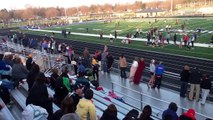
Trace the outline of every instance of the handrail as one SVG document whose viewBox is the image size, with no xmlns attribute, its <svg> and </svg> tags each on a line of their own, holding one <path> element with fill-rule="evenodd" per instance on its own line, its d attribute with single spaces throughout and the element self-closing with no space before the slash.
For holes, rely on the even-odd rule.
<svg viewBox="0 0 213 120">
<path fill-rule="evenodd" d="M 110 82 L 112 83 L 112 91 L 115 91 L 113 86 L 116 85 L 131 91 L 136 93 L 140 94 L 141 98 L 143 97 L 141 96 L 145 96 L 155 100 L 159 101 L 163 103 L 170 104 L 170 102 L 164 100 L 154 97 L 151 96 L 138 91 L 131 89 L 127 87 L 123 86 L 120 84 L 114 82 Z M 184 111 L 186 111 L 188 110 L 188 108 L 185 108 L 181 106 L 177 105 L 177 107 L 181 109 L 183 115 Z M 196 114 L 202 117 L 208 118 L 210 117 L 201 113 L 195 112 Z M 128 97 L 130 97 L 129 95 Z"/>
</svg>

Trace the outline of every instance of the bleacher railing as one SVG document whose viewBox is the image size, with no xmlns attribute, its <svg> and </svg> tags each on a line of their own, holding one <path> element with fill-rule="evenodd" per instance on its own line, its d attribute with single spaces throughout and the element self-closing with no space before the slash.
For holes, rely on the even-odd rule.
<svg viewBox="0 0 213 120">
<path fill-rule="evenodd" d="M 12 49 L 21 54 L 26 58 L 26 57 L 28 54 L 29 53 L 33 54 L 34 61 L 42 68 L 44 72 L 49 72 L 49 70 L 55 67 L 58 68 L 65 62 L 63 61 L 61 61 L 57 62 L 56 59 L 57 57 L 61 58 L 61 55 L 45 53 L 41 51 L 38 50 L 25 47 L 23 45 L 12 43 L 14 42 L 7 41 L 7 42 L 3 44 L 1 42 L 0 47 L 3 53 L 4 52 L 9 52 L 11 48 Z M 149 104 L 153 109 L 160 111 L 160 113 L 155 116 L 152 116 L 158 119 L 161 119 L 161 117 L 159 114 L 163 112 L 166 109 L 163 109 L 151 104 L 144 101 L 143 98 L 146 97 L 155 100 L 159 102 L 159 104 L 167 104 L 167 107 L 170 103 L 170 102 L 150 96 L 150 95 L 140 92 L 137 91 L 130 88 L 128 88 L 119 84 L 115 83 L 112 82 L 112 91 L 114 91 L 128 98 L 136 101 L 140 103 L 141 104 L 136 106 L 130 103 L 127 103 L 134 108 L 139 109 L 137 110 L 142 110 L 144 106 L 145 105 Z M 114 90 L 115 86 L 118 86 L 125 89 L 135 93 L 136 95 L 137 93 L 140 97 L 140 99 L 138 99 L 129 95 L 123 93 L 115 89 Z M 181 113 L 185 113 L 184 112 L 189 109 L 184 107 L 178 106 L 179 110 L 181 110 Z M 196 115 L 205 118 L 209 118 L 209 116 L 196 112 Z M 177 76 L 176 74 L 175 76 Z"/>
<path fill-rule="evenodd" d="M 143 100 L 145 97 L 156 101 L 159 105 L 166 104 L 168 107 L 171 102 L 166 101 L 149 95 L 132 89 L 124 86 L 120 84 L 113 82 L 111 82 L 112 91 L 122 95 L 128 99 L 132 99 L 139 102 L 140 104 L 141 105 L 137 105 L 137 106 L 130 103 L 126 103 L 128 104 L 136 109 L 140 109 L 138 110 L 142 111 L 144 106 L 146 105 L 150 105 L 153 109 L 161 111 L 160 112 L 160 113 L 153 116 L 154 117 L 160 119 L 161 119 L 161 115 L 158 115 L 161 113 L 162 114 L 163 111 L 167 109 L 165 109 L 159 108 L 159 107 L 146 102 Z M 121 91 L 115 89 L 115 87 L 119 87 L 118 86 L 122 88 L 123 89 L 130 91 L 140 96 L 140 99 L 138 99 L 132 96 L 129 95 L 131 94 L 127 94 L 120 92 Z M 180 110 L 180 114 L 182 114 L 190 108 L 185 108 L 181 106 L 177 105 L 178 107 L 179 112 Z M 203 117 L 201 118 L 205 119 L 210 117 L 201 113 L 196 112 L 196 116 L 200 118 Z"/>
</svg>

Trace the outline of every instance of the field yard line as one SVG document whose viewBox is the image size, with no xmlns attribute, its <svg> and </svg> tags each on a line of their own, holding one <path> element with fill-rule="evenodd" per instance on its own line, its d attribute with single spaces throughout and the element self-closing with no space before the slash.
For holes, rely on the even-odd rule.
<svg viewBox="0 0 213 120">
<path fill-rule="evenodd" d="M 94 34 L 82 33 L 72 32 L 70 33 L 74 35 L 87 36 L 100 37 L 100 35 L 98 34 Z M 27 29 L 33 31 L 46 32 L 50 32 L 53 33 L 51 32 L 57 33 L 61 33 L 61 31 L 52 30 L 48 30 L 34 29 Z M 204 47 L 209 48 L 209 44 L 201 43 L 194 43 L 194 46 L 200 47 Z M 146 43 L 147 39 L 135 38 L 131 38 L 131 40 L 136 41 L 145 41 Z M 117 39 L 122 39 L 120 40 L 126 39 L 126 37 L 118 36 Z M 108 38 L 110 38 L 110 35 L 103 35 L 103 37 Z M 170 40 L 170 44 L 174 44 L 174 42 Z M 178 44 L 179 44 L 179 41 L 175 42 Z"/>
</svg>

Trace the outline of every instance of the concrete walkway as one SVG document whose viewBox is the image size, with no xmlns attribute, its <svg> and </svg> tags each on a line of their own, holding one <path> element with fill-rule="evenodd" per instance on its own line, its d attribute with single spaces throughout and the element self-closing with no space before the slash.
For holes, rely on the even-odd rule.
<svg viewBox="0 0 213 120">
<path fill-rule="evenodd" d="M 95 34 L 83 33 L 71 32 L 71 34 L 76 35 L 85 36 L 100 37 L 100 35 L 99 34 Z M 57 33 L 61 33 L 61 31 L 49 30 L 34 29 L 29 29 L 27 30 L 42 32 L 50 32 L 53 33 L 51 32 Z M 198 47 L 202 47 L 209 48 L 209 44 L 201 43 L 194 43 L 194 46 Z M 148 39 L 140 38 L 131 38 L 131 40 L 136 41 L 142 41 L 146 42 L 147 40 Z M 120 40 L 126 39 L 126 37 L 118 36 L 117 39 L 122 39 Z M 104 38 L 110 38 L 110 36 L 108 35 L 103 35 Z M 170 44 L 174 44 L 174 42 L 170 40 Z M 178 40 L 176 43 L 179 44 Z"/>
</svg>

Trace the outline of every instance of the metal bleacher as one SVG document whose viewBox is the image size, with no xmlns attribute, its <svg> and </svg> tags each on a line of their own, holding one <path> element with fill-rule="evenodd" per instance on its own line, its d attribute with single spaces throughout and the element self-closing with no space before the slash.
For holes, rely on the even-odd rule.
<svg viewBox="0 0 213 120">
<path fill-rule="evenodd" d="M 134 109 L 138 109 L 136 110 L 141 111 L 140 105 L 137 107 L 129 105 L 130 104 L 123 103 L 115 99 L 110 98 L 111 101 L 108 101 L 103 98 L 107 95 L 103 93 L 92 88 L 94 92 L 94 103 L 96 107 L 96 112 L 99 117 L 102 116 L 103 111 L 107 108 L 108 105 L 112 103 L 115 104 L 118 110 L 118 118 L 122 120 L 127 113 L 127 112 L 134 108 Z M 21 86 L 23 87 L 10 91 L 11 96 L 14 98 L 16 104 L 21 107 L 21 111 L 22 110 L 26 107 L 25 103 L 27 95 L 26 97 L 26 95 L 28 90 L 28 86 L 26 83 Z M 28 49 L 25 51 L 30 51 L 31 53 L 35 53 L 35 55 L 37 55 L 35 59 L 42 67 L 42 62 L 43 64 L 41 57 L 42 52 L 35 50 Z M 160 113 L 163 111 L 156 108 L 152 107 L 153 112 L 152 117 L 157 120 L 161 119 Z M 1 111 L 6 114 L 8 115 L 6 116 L 8 119 L 9 120 L 13 120 L 18 119 L 13 117 L 14 115 L 10 113 L 10 110 L 6 107 Z M 62 65 L 52 63 L 49 67 L 51 67 L 44 72 L 49 73 L 52 68 L 57 67 L 57 68 L 61 66 Z M 178 74 L 166 72 L 166 75 L 171 77 L 175 77 L 179 79 L 179 75 Z M 54 91 L 49 88 L 48 87 L 48 92 L 50 96 L 52 96 L 54 95 Z M 58 110 L 60 108 L 53 103 L 53 110 L 54 112 Z M 27 49 L 20 46 L 19 46 L 18 50 L 14 50 L 17 51 L 23 51 L 23 49 Z M 12 45 L 9 45 L 12 47 L 10 49 L 16 49 L 16 47 Z M 4 51 L 8 51 L 8 49 L 9 48 L 4 47 Z M 119 70 L 116 68 L 114 68 L 114 70 Z M 25 57 L 26 53 L 22 56 Z M 148 69 L 149 68 L 146 68 L 146 72 Z M 104 89 L 107 91 L 107 90 L 105 87 Z M 53 60 L 55 58 L 53 57 L 52 57 Z M 51 57 L 49 57 L 50 58 L 51 60 Z M 119 91 L 114 91 L 117 92 Z M 1 99 L 0 101 L 1 103 Z M 141 100 L 140 102 L 142 102 Z"/>
</svg>

